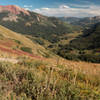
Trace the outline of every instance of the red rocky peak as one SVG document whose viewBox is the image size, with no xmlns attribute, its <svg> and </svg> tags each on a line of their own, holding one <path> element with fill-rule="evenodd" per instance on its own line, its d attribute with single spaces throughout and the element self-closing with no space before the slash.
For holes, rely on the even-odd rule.
<svg viewBox="0 0 100 100">
<path fill-rule="evenodd" d="M 16 14 L 16 15 L 21 13 L 22 12 L 27 15 L 29 15 L 29 12 L 26 10 L 15 5 L 10 5 L 4 6 L 0 5 L 0 12 L 7 11 L 9 11 L 11 13 Z"/>
</svg>

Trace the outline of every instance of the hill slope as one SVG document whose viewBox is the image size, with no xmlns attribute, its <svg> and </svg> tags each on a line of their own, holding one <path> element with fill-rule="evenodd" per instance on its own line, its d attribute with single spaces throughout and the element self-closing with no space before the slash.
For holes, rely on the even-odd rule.
<svg viewBox="0 0 100 100">
<path fill-rule="evenodd" d="M 75 40 L 71 41 L 71 44 L 78 49 L 89 49 L 87 50 L 95 49 L 99 49 L 100 47 L 100 23 L 98 23 L 94 25 L 90 28 L 84 31 L 83 35 L 79 38 Z M 78 46 L 78 47 L 74 45 L 75 44 L 79 45 Z M 79 48 L 79 46 L 80 46 L 80 47 Z"/>
<path fill-rule="evenodd" d="M 6 55 L 10 55 L 14 54 L 12 55 L 22 56 L 26 55 L 27 56 L 34 57 L 38 57 L 36 58 L 44 56 L 47 54 L 48 54 L 46 50 L 41 46 L 39 44 L 35 43 L 29 39 L 25 37 L 25 36 L 14 32 L 2 26 L 0 26 L 0 52 L 1 52 L 0 54 L 1 56 L 5 54 L 3 53 L 4 51 Z"/>
<path fill-rule="evenodd" d="M 98 24 L 95 24 L 88 29 L 84 31 L 83 35 L 79 36 L 75 39 L 71 40 L 69 44 L 67 45 L 62 46 L 59 51 L 60 51 L 59 54 L 66 58 L 71 59 L 77 60 L 79 59 L 87 61 L 97 62 L 100 63 L 100 23 L 96 23 Z"/>
</svg>

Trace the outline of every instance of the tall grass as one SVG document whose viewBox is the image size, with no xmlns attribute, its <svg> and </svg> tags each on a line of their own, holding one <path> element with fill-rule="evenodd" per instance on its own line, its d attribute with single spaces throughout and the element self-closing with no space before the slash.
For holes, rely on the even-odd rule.
<svg viewBox="0 0 100 100">
<path fill-rule="evenodd" d="M 0 62 L 0 100 L 100 100 L 100 83 L 99 76 L 95 76 L 87 75 L 78 70 L 69 68 L 67 68 L 63 65 L 59 65 L 59 61 L 57 61 L 57 65 L 56 67 L 52 66 L 50 66 L 47 64 L 43 62 L 38 60 L 38 61 L 26 59 L 21 62 L 17 64 L 15 64 Z"/>
</svg>

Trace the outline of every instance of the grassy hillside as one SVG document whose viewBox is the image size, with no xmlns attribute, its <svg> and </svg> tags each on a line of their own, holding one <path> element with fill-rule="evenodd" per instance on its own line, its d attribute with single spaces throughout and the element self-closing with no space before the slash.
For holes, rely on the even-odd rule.
<svg viewBox="0 0 100 100">
<path fill-rule="evenodd" d="M 88 50 L 91 50 L 91 49 L 99 49 L 100 48 L 100 39 L 99 39 L 100 38 L 100 23 L 95 24 L 90 28 L 88 30 L 85 30 L 83 34 L 79 39 L 74 40 L 71 42 L 74 47 L 74 42 L 76 46 L 75 46 L 77 49 L 88 49 Z M 79 47 L 77 47 L 77 45 L 79 45 Z M 78 43 L 80 43 L 78 44 Z M 77 45 L 76 44 L 77 44 Z"/>
<path fill-rule="evenodd" d="M 83 36 L 82 34 L 81 36 L 76 38 L 76 39 L 71 40 L 70 43 L 65 45 L 60 48 L 60 50 L 58 50 L 58 54 L 63 56 L 64 57 L 68 59 L 79 60 L 83 60 L 87 61 L 96 62 L 100 63 L 100 23 L 96 23 L 98 24 L 95 24 L 91 27 L 83 32 Z"/>
<path fill-rule="evenodd" d="M 35 43 L 26 37 L 17 33 L 14 32 L 2 26 L 0 26 L 0 50 L 1 52 L 5 52 L 6 55 L 8 52 L 8 55 L 13 54 L 13 55 L 17 55 L 21 56 L 21 55 L 25 56 L 24 55 L 33 57 L 36 56 L 40 56 L 40 57 L 49 55 L 48 51 L 43 48 L 43 47 L 36 43 Z M 1 55 L 3 55 L 3 53 L 0 54 Z"/>
</svg>

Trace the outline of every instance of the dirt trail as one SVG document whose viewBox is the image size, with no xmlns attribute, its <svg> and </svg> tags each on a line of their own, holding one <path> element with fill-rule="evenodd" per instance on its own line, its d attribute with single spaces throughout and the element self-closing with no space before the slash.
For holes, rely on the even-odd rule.
<svg viewBox="0 0 100 100">
<path fill-rule="evenodd" d="M 20 56 L 24 56 L 22 55 L 28 56 L 33 58 L 40 59 L 41 59 L 42 61 L 43 57 L 38 56 L 34 54 L 32 54 L 19 50 L 13 50 L 9 48 L 6 48 L 2 46 L 0 46 L 0 50 L 4 52 L 11 53 L 9 54 L 14 54 Z"/>
</svg>

